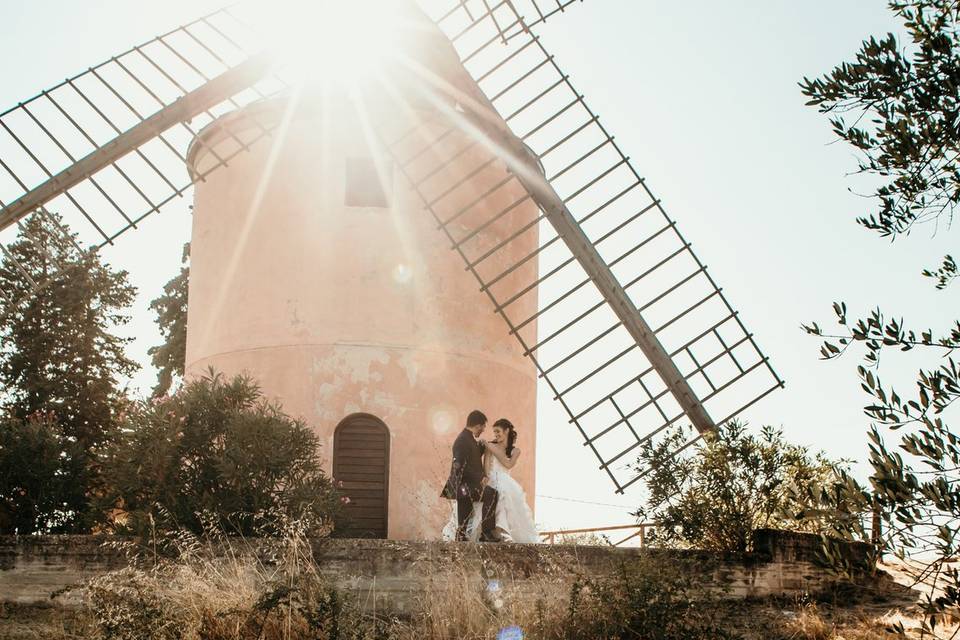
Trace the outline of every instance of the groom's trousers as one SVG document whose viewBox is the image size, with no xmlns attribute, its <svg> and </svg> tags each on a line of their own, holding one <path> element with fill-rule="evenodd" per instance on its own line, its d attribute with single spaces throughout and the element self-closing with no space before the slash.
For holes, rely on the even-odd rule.
<svg viewBox="0 0 960 640">
<path fill-rule="evenodd" d="M 481 539 L 490 540 L 495 539 L 496 516 L 496 509 L 498 497 L 498 492 L 489 486 L 484 486 L 479 497 L 482 504 L 481 521 Z M 458 520 L 457 541 L 467 541 L 467 527 L 473 512 L 476 495 L 465 486 L 461 486 L 457 499 L 457 514 Z"/>
</svg>

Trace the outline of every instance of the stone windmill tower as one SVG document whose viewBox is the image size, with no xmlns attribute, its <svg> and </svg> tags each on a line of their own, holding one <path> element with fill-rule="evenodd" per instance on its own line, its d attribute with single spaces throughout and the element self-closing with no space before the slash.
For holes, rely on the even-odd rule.
<svg viewBox="0 0 960 640">
<path fill-rule="evenodd" d="M 201 174 L 236 143 L 225 129 L 242 138 L 255 136 L 258 126 L 284 127 L 281 143 L 263 140 L 195 188 L 186 362 L 188 375 L 208 370 L 250 373 L 292 413 L 315 427 L 321 435 L 329 468 L 350 494 L 356 532 L 399 538 L 436 537 L 450 512 L 437 497 L 449 468 L 450 446 L 470 410 L 480 406 L 494 418 L 507 414 L 519 429 L 529 462 L 516 470 L 518 480 L 533 497 L 536 408 L 536 370 L 516 341 L 506 338 L 501 320 L 479 305 L 475 283 L 463 273 L 462 262 L 439 239 L 421 199 L 377 136 L 397 137 L 414 129 L 392 152 L 412 155 L 424 150 L 445 128 L 439 108 L 419 93 L 420 73 L 431 73 L 451 84 L 457 81 L 443 67 L 445 57 L 458 61 L 444 34 L 421 12 L 410 5 L 392 18 L 397 26 L 390 56 L 376 61 L 376 73 L 332 77 L 320 71 L 296 93 L 290 92 L 230 113 L 202 130 L 192 144 L 186 160 L 194 173 Z M 443 151 L 467 150 L 449 162 L 440 150 L 428 149 L 412 162 L 413 170 L 436 173 L 433 181 L 450 185 L 479 165 L 495 161 L 441 203 L 450 213 L 480 200 L 451 225 L 460 233 L 478 226 L 526 194 L 520 184 L 508 185 L 491 197 L 480 197 L 489 187 L 509 176 L 507 165 L 493 154 L 460 130 L 446 137 Z M 478 234 L 477 241 L 493 246 L 538 213 L 535 203 L 526 201 Z M 536 232 L 510 245 L 496 261 L 505 268 L 538 248 Z M 519 285 L 537 279 L 537 262 L 532 260 L 510 277 Z M 536 295 L 521 302 L 527 316 L 536 313 Z M 390 91 L 405 97 L 406 109 L 394 105 Z M 353 47 L 374 47 L 375 43 L 355 41 Z M 454 110 L 454 99 L 437 97 Z"/>
<path fill-rule="evenodd" d="M 398 538 L 434 538 L 451 509 L 436 496 L 449 464 L 449 444 L 472 407 L 508 417 L 518 426 L 526 458 L 515 474 L 533 499 L 537 385 L 545 385 L 620 493 L 644 476 L 630 465 L 639 448 L 675 424 L 692 424 L 697 434 L 673 456 L 782 384 L 731 306 L 640 175 L 546 49 L 536 29 L 573 1 L 406 0 L 387 3 L 349 3 L 360 10 L 345 18 L 341 3 L 321 3 L 312 18 L 330 17 L 320 48 L 302 59 L 324 61 L 323 72 L 285 82 L 276 57 L 235 10 L 219 12 L 159 37 L 30 99 L 0 116 L 12 143 L 0 146 L 7 182 L 0 184 L 0 231 L 51 208 L 89 222 L 96 245 L 104 245 L 193 186 L 194 203 L 187 355 L 188 375 L 208 369 L 250 373 L 292 413 L 312 425 L 322 437 L 328 466 L 351 497 L 354 534 Z"/>
</svg>

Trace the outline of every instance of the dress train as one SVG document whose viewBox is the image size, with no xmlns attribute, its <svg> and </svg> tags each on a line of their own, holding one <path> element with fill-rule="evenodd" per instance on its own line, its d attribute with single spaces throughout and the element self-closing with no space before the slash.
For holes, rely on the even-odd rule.
<svg viewBox="0 0 960 640">
<path fill-rule="evenodd" d="M 539 538 L 523 489 L 506 468 L 501 465 L 498 459 L 494 458 L 491 462 L 489 486 L 498 492 L 498 499 L 496 511 L 496 531 L 502 541 L 528 544 L 537 543 Z M 480 532 L 481 502 L 476 502 L 470 519 L 467 526 L 467 540 L 474 542 L 478 541 Z M 442 539 L 446 541 L 455 541 L 457 526 L 457 503 L 453 500 L 451 516 L 442 532 Z"/>
</svg>

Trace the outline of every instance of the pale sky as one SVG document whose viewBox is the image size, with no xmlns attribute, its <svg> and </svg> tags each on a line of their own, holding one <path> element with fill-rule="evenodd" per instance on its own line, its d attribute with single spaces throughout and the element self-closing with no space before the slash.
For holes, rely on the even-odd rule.
<svg viewBox="0 0 960 640">
<path fill-rule="evenodd" d="M 877 304 L 937 330 L 946 327 L 956 308 L 955 292 L 939 293 L 919 274 L 951 249 L 951 229 L 926 227 L 892 245 L 854 224 L 855 216 L 870 210 L 871 203 L 849 192 L 855 160 L 849 148 L 834 143 L 826 118 L 805 105 L 797 83 L 803 76 L 820 75 L 854 54 L 863 38 L 897 28 L 881 0 L 752 0 L 666 2 L 647 0 L 585 0 L 540 29 L 544 42 L 632 159 L 729 298 L 788 386 L 752 407 L 744 416 L 757 428 L 763 423 L 781 426 L 790 440 L 837 456 L 863 461 L 868 420 L 861 414 L 865 399 L 855 375 L 856 357 L 829 363 L 818 361 L 819 343 L 799 330 L 800 323 L 816 319 L 829 326 L 831 301 L 845 299 L 853 316 Z M 63 79 L 153 36 L 222 6 L 217 0 L 171 0 L 145 3 L 120 0 L 0 0 L 0 109 L 4 109 Z M 547 396 L 539 404 L 537 521 L 546 528 L 625 524 L 641 495 L 636 490 L 619 497 L 580 442 L 580 437 Z M 147 365 L 146 349 L 160 340 L 147 305 L 179 268 L 180 246 L 188 239 L 190 221 L 185 202 L 174 204 L 105 253 L 110 263 L 128 270 L 141 292 L 128 333 L 137 337 L 130 354 Z M 888 359 L 881 372 L 885 380 L 909 382 L 918 361 Z M 131 384 L 147 391 L 155 376 L 148 366 Z"/>
</svg>

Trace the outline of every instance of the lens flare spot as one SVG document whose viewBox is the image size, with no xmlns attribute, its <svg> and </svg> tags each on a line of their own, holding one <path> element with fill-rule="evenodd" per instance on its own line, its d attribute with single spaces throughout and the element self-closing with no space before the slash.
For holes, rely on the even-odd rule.
<svg viewBox="0 0 960 640">
<path fill-rule="evenodd" d="M 409 284 L 412 280 L 413 276 L 412 271 L 407 265 L 401 263 L 401 264 L 396 265 L 392 271 L 392 276 L 395 282 L 402 285 Z"/>
<path fill-rule="evenodd" d="M 443 435 L 449 433 L 453 430 L 455 423 L 454 411 L 446 408 L 434 408 L 431 413 L 431 424 L 434 431 L 437 435 Z"/>
<path fill-rule="evenodd" d="M 497 640 L 523 640 L 524 635 L 520 626 L 513 626 L 505 627 L 498 632 L 497 636 Z"/>
</svg>

